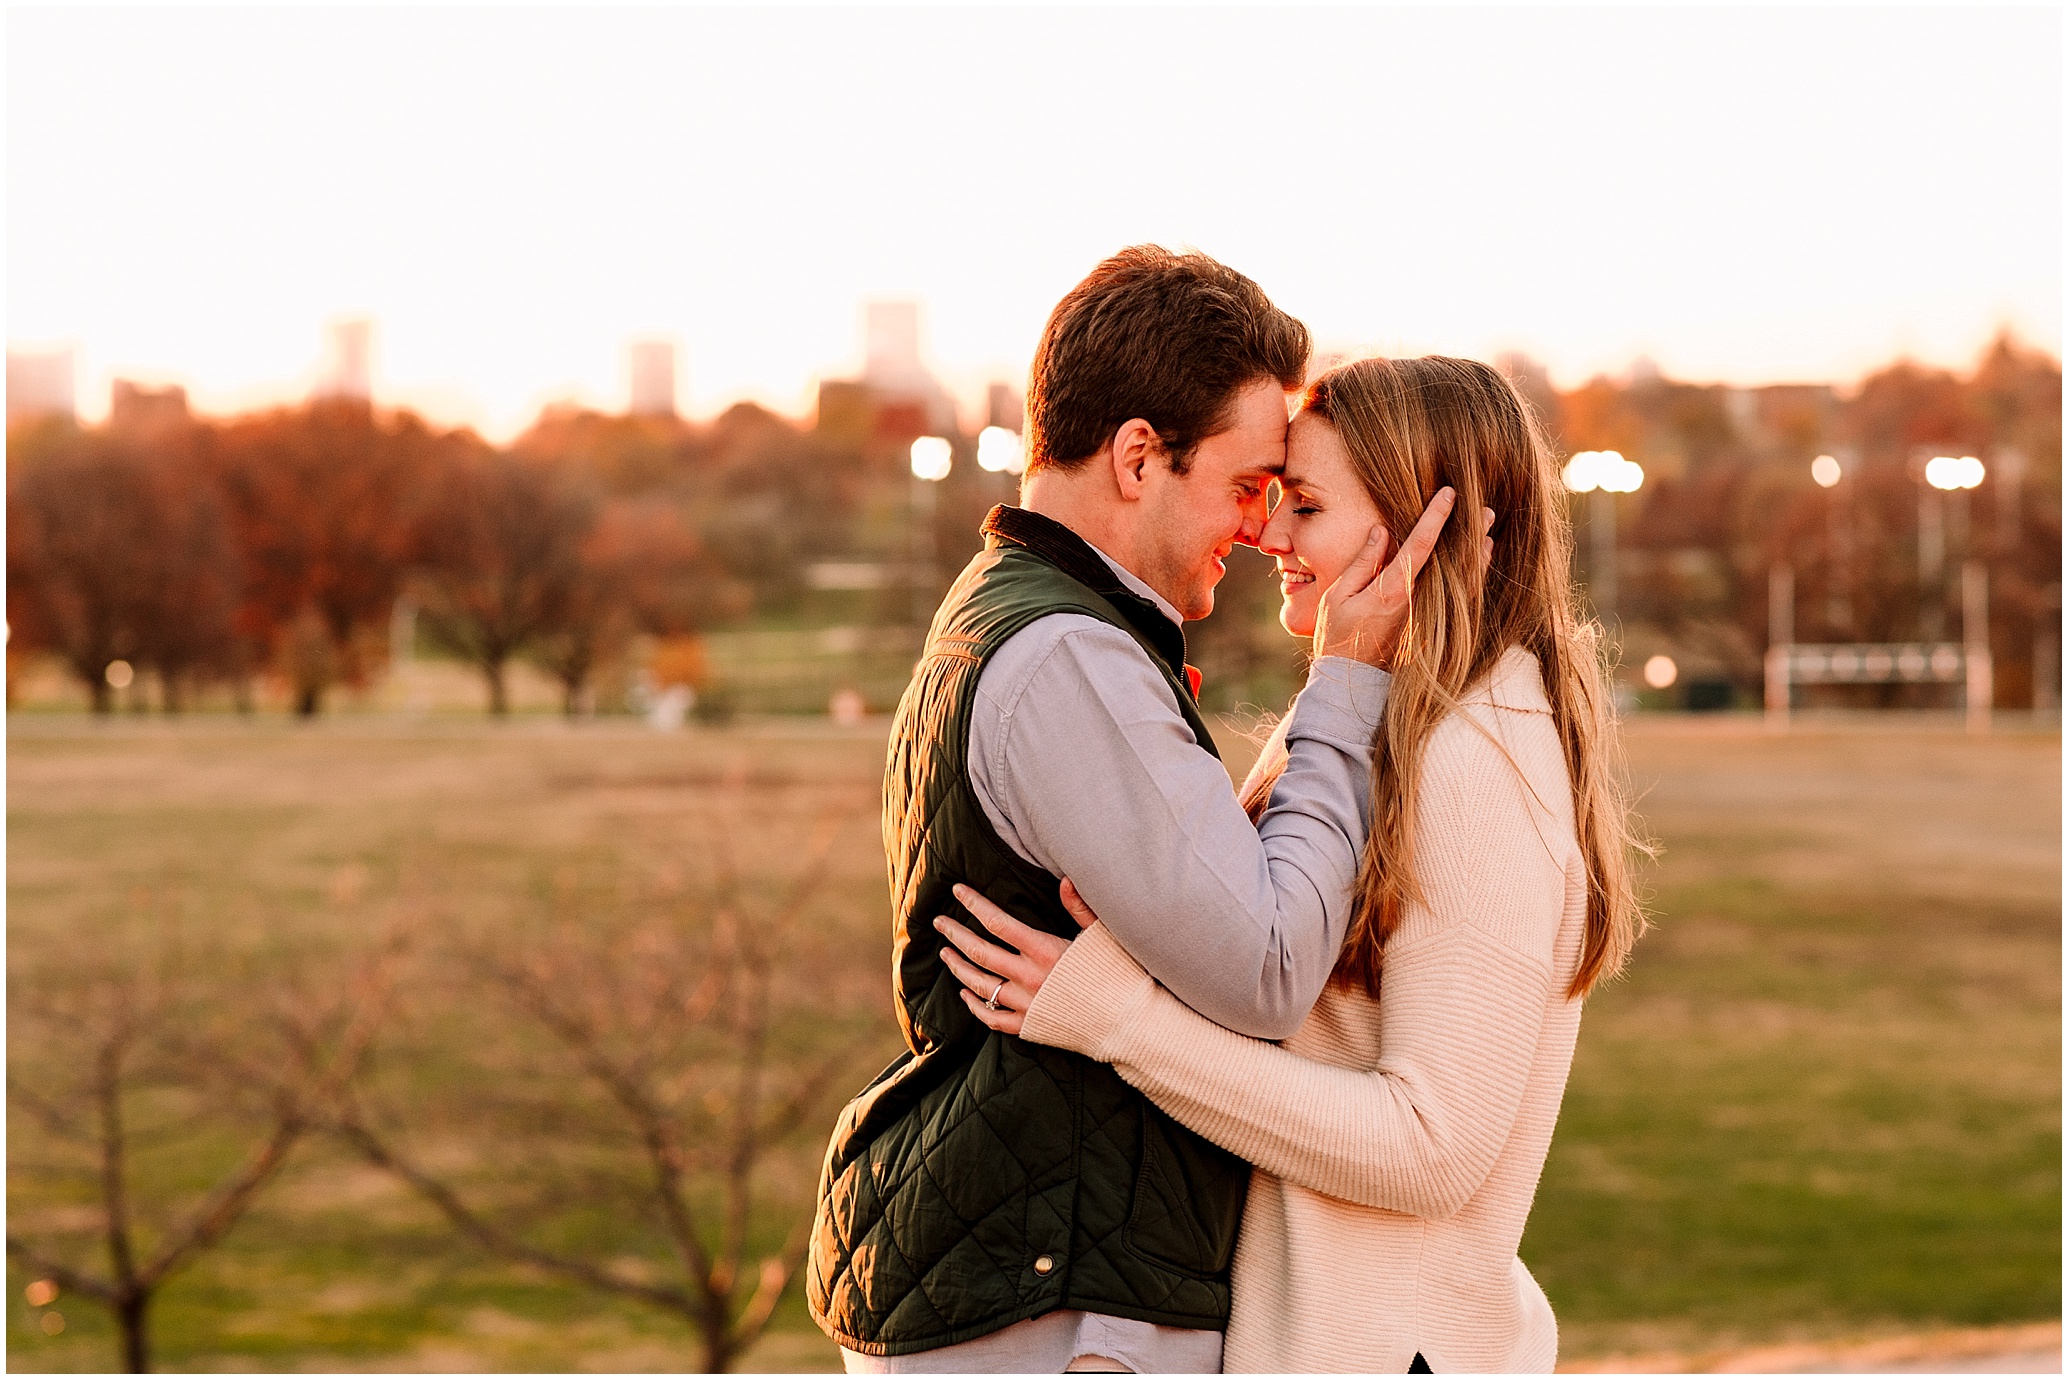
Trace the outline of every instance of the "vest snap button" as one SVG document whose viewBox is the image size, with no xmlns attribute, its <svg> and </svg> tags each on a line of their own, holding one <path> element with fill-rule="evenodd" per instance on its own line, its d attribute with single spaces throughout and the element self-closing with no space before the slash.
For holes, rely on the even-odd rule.
<svg viewBox="0 0 2068 1380">
<path fill-rule="evenodd" d="M 1037 1275 L 1047 1276 L 1054 1269 L 1055 1263 L 1053 1256 L 1044 1254 L 1036 1258 L 1033 1264 L 1033 1269 Z"/>
</svg>

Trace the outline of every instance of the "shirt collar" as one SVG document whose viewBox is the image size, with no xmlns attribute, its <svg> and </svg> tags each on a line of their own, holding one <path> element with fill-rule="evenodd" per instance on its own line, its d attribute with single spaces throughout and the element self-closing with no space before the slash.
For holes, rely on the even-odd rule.
<svg viewBox="0 0 2068 1380">
<path fill-rule="evenodd" d="M 1150 602 L 1171 621 L 1181 627 L 1185 621 L 1177 609 L 1145 582 L 1140 579 L 1095 544 L 1086 541 L 1085 545 L 1100 557 L 1129 591 Z"/>
</svg>

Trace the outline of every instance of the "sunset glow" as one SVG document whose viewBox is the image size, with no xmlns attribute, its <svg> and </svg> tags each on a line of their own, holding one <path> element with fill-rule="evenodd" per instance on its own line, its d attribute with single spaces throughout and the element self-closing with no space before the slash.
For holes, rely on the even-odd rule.
<svg viewBox="0 0 2068 1380">
<path fill-rule="evenodd" d="M 1253 276 L 1330 351 L 1532 353 L 1563 386 L 1647 357 L 1672 376 L 1734 382 L 1853 378 L 1900 354 L 1965 367 L 1999 326 L 2060 350 L 2060 18 L 2055 10 L 1071 10 L 283 10 L 14 10 L 8 22 L 8 341 L 76 347 L 81 412 L 101 413 L 112 377 L 186 383 L 198 407 L 219 412 L 307 394 L 327 321 L 370 318 L 374 397 L 508 437 L 556 398 L 622 410 L 633 341 L 674 342 L 682 411 L 703 417 L 742 397 L 805 414 L 817 379 L 859 371 L 864 300 L 918 298 L 928 362 L 971 418 L 989 381 L 1019 382 L 1048 309 L 1101 256 L 1137 240 L 1201 247 Z"/>
</svg>

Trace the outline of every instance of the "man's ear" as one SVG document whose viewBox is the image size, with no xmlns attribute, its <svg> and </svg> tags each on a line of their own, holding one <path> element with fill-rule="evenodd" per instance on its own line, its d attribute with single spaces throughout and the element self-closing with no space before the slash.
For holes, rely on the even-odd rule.
<svg viewBox="0 0 2068 1380">
<path fill-rule="evenodd" d="M 1108 455 L 1117 489 L 1124 501 L 1138 501 L 1143 497 L 1152 467 L 1163 463 L 1163 445 L 1154 428 L 1143 419 L 1135 418 L 1123 423 L 1116 431 L 1108 447 Z"/>
</svg>

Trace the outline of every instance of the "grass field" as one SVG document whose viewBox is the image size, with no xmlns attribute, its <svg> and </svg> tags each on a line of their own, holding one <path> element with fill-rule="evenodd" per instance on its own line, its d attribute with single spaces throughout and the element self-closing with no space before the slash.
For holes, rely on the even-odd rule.
<svg viewBox="0 0 2068 1380">
<path fill-rule="evenodd" d="M 1743 722 L 1652 719 L 1633 725 L 1629 742 L 1650 828 L 1667 850 L 1651 881 L 1659 921 L 1626 980 L 1591 1001 L 1563 1118 L 1523 1251 L 1561 1314 L 1567 1355 L 2058 1317 L 2059 1298 L 2059 746 L 2055 734 L 1973 741 L 1937 730 L 1834 726 L 1769 740 Z M 707 867 L 711 810 L 746 799 L 759 866 L 774 883 L 827 812 L 847 814 L 787 1005 L 796 1042 L 848 1050 L 861 1079 L 897 1044 L 884 997 L 883 881 L 873 816 L 882 726 L 842 734 L 818 721 L 748 720 L 731 730 L 658 735 L 625 725 L 416 723 L 345 717 L 309 728 L 207 717 L 180 724 L 18 715 L 9 736 L 9 940 L 11 984 L 58 984 L 111 952 L 193 935 L 217 962 L 323 963 L 411 905 L 475 927 L 535 914 L 555 896 L 598 887 L 626 906 L 696 888 Z M 460 1243 L 429 1208 L 334 1144 L 317 1140 L 223 1244 L 166 1288 L 156 1320 L 166 1369 L 686 1369 L 697 1353 L 687 1326 L 644 1305 L 600 1297 Z M 7 1357 L 13 1369 L 96 1370 L 116 1363 L 108 1320 L 75 1296 L 33 1309 L 10 1266 Z M 30 1119 L 10 1115 L 10 1227 L 81 1240 L 93 1217 L 76 1192 L 57 1193 Z M 771 1239 L 808 1203 L 824 1122 L 783 1144 L 762 1173 Z M 792 1292 L 746 1368 L 813 1369 L 837 1362 Z M 545 1226 L 646 1261 L 657 1247 L 630 1227 L 546 1220 Z M 67 1051 L 11 1032 L 9 1078 L 43 1076 Z M 424 1075 L 437 1087 L 468 1088 L 484 1067 L 471 1049 Z M 445 1152 L 463 1170 L 492 1175 L 495 1149 L 454 1141 Z M 483 1026 L 482 1046 L 517 1037 Z"/>
</svg>

